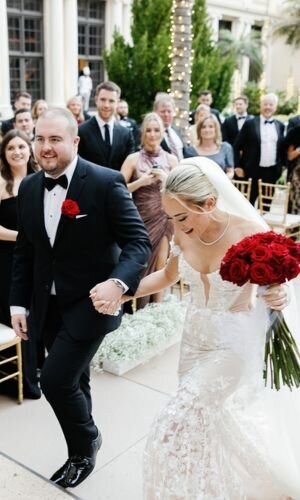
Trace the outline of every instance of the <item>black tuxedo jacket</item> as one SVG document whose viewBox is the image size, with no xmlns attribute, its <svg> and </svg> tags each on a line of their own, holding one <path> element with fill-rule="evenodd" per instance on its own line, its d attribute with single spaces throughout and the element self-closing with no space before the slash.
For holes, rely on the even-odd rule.
<svg viewBox="0 0 300 500">
<path fill-rule="evenodd" d="M 183 158 L 186 158 L 198 156 L 198 153 L 196 149 L 192 146 L 183 144 L 182 142 L 183 146 L 182 150 Z M 162 150 L 163 149 L 170 154 L 172 154 L 172 153 L 164 137 L 161 143 Z M 172 129 L 177 133 L 178 137 L 182 140 L 179 128 L 172 126 Z"/>
<path fill-rule="evenodd" d="M 1 127 L 1 131 L 3 136 L 9 131 L 13 129 L 14 127 L 14 117 L 11 118 L 2 122 Z"/>
<path fill-rule="evenodd" d="M 43 204 L 44 190 L 43 183 L 44 173 L 41 171 L 25 178 L 21 184 L 18 197 L 19 231 L 15 250 L 10 300 L 10 304 L 30 308 L 39 337 L 44 327 L 51 287 L 54 280 L 57 299 L 66 329 L 74 338 L 85 339 L 103 336 L 119 326 L 121 314 L 117 317 L 99 314 L 94 310 L 89 295 L 89 290 L 96 284 L 110 278 L 118 278 L 128 285 L 130 294 L 134 294 L 142 274 L 146 267 L 151 248 L 147 233 L 127 189 L 122 175 L 110 169 L 91 164 L 79 157 L 66 197 L 78 203 L 82 217 L 72 218 L 62 215 L 58 227 L 53 247 L 51 247 L 44 225 L 44 211 Z"/>
<path fill-rule="evenodd" d="M 287 131 L 289 131 L 293 128 L 299 126 L 300 126 L 300 115 L 298 115 L 294 117 L 290 119 L 289 118 L 287 129 Z"/>
<path fill-rule="evenodd" d="M 256 178 L 258 174 L 258 169 L 260 161 L 261 147 L 260 122 L 260 116 L 258 116 L 245 122 L 234 143 L 235 166 L 243 168 L 247 178 L 251 177 Z M 278 136 L 276 166 L 279 171 L 282 161 L 282 145 L 284 130 L 284 126 L 282 122 L 275 120 L 275 124 Z"/>
<path fill-rule="evenodd" d="M 235 114 L 226 118 L 223 123 L 221 129 L 222 127 L 222 136 L 223 142 L 227 142 L 233 145 L 236 138 L 239 132 L 238 123 L 238 121 Z M 253 115 L 247 115 L 244 123 L 249 120 L 253 118 Z"/>
<path fill-rule="evenodd" d="M 80 141 L 78 150 L 81 157 L 95 164 L 111 168 L 119 171 L 123 163 L 128 155 L 134 152 L 135 148 L 132 134 L 130 130 L 116 123 L 115 124 L 113 130 L 113 143 L 109 149 L 104 142 L 99 126 L 95 117 L 93 117 L 79 126 L 79 131 Z"/>
</svg>

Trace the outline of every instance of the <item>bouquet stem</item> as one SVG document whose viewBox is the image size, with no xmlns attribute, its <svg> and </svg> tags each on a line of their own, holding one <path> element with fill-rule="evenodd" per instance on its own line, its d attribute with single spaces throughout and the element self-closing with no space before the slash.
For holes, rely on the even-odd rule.
<svg viewBox="0 0 300 500">
<path fill-rule="evenodd" d="M 300 353 L 297 345 L 288 327 L 281 311 L 277 311 L 271 310 L 271 324 L 266 335 L 265 358 L 264 357 L 265 365 L 263 375 L 266 386 L 270 377 L 271 388 L 280 389 L 280 384 L 286 385 L 291 389 L 294 387 L 298 388 L 300 385 Z"/>
</svg>

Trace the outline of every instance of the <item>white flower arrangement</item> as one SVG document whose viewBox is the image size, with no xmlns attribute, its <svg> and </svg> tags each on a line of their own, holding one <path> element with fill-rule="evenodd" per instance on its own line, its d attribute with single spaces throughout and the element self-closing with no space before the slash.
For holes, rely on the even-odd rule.
<svg viewBox="0 0 300 500">
<path fill-rule="evenodd" d="M 180 340 L 186 310 L 186 306 L 185 302 L 181 302 L 173 295 L 168 295 L 162 303 L 158 303 L 148 304 L 145 308 L 138 310 L 134 315 L 126 314 L 123 315 L 122 322 L 119 328 L 106 336 L 94 357 L 92 361 L 92 367 L 97 371 L 106 370 L 119 375 L 125 372 L 143 362 L 147 361 L 154 356 Z"/>
</svg>

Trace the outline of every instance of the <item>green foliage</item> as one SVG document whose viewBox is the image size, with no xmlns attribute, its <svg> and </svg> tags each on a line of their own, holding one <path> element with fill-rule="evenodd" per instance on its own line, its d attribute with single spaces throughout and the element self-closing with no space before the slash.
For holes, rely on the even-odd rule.
<svg viewBox="0 0 300 500">
<path fill-rule="evenodd" d="M 213 106 L 221 110 L 227 105 L 229 98 L 231 86 L 231 81 L 235 65 L 235 62 L 230 53 L 228 56 L 222 57 L 219 50 L 212 41 L 212 33 L 207 14 L 205 0 L 195 0 L 192 19 L 193 27 L 193 35 L 194 35 L 192 47 L 194 51 L 194 56 L 192 70 L 192 88 L 191 97 L 192 107 L 196 106 L 199 91 L 208 89 L 212 92 L 213 100 Z"/>
<path fill-rule="evenodd" d="M 299 0 L 286 0 L 284 4 L 285 6 L 281 20 L 276 23 L 273 34 L 276 36 L 281 36 L 285 38 L 286 43 L 291 45 L 296 48 L 300 47 L 300 4 Z"/>
<path fill-rule="evenodd" d="M 250 82 L 247 82 L 242 92 L 242 94 L 246 95 L 248 98 L 249 102 L 248 109 L 248 113 L 251 114 L 258 115 L 260 112 L 260 103 L 261 91 L 258 84 L 255 82 L 248 81 Z"/>
<path fill-rule="evenodd" d="M 133 21 L 131 29 L 132 45 L 127 44 L 122 36 L 116 31 L 111 49 L 103 54 L 105 67 L 110 80 L 114 81 L 122 88 L 122 97 L 128 101 L 131 116 L 140 121 L 143 115 L 151 109 L 155 95 L 159 91 L 167 91 L 170 87 L 169 77 L 170 73 L 169 67 L 170 61 L 169 57 L 171 41 L 170 32 L 170 23 L 172 0 L 134 0 L 132 4 L 132 11 Z M 195 0 L 192 20 L 194 37 L 193 42 L 194 57 L 191 77 L 192 85 L 192 107 L 196 104 L 198 91 L 202 89 L 211 89 L 214 100 L 214 107 L 222 109 L 227 105 L 230 93 L 230 85 L 235 63 L 231 54 L 223 57 L 218 49 L 211 40 L 211 32 L 206 11 L 205 0 Z"/>
<path fill-rule="evenodd" d="M 297 97 L 295 96 L 287 100 L 286 97 L 286 93 L 283 91 L 277 91 L 276 94 L 278 95 L 279 99 L 277 110 L 278 115 L 279 114 L 286 115 L 295 114 L 297 113 L 298 101 Z"/>
</svg>

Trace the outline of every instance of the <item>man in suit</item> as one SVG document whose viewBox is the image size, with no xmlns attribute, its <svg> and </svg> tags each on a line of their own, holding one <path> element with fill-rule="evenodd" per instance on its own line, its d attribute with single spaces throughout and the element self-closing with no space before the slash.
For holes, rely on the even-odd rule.
<svg viewBox="0 0 300 500">
<path fill-rule="evenodd" d="M 161 117 L 165 130 L 164 137 L 161 143 L 162 148 L 169 153 L 175 155 L 179 162 L 183 158 L 193 157 L 198 155 L 197 151 L 192 146 L 188 146 L 184 144 L 180 136 L 180 130 L 176 127 L 173 124 L 175 113 L 175 103 L 171 96 L 167 93 L 159 92 L 156 96 L 154 103 L 154 111 Z"/>
<path fill-rule="evenodd" d="M 296 115 L 296 116 L 289 119 L 288 121 L 287 132 L 288 132 L 292 129 L 298 126 L 300 126 L 300 115 Z"/>
<path fill-rule="evenodd" d="M 15 112 L 14 119 L 14 128 L 15 128 L 25 133 L 32 142 L 34 137 L 33 131 L 34 129 L 34 125 L 31 113 L 31 111 L 26 109 L 21 108 Z"/>
<path fill-rule="evenodd" d="M 129 129 L 132 133 L 134 140 L 135 146 L 135 150 L 137 151 L 139 147 L 140 143 L 140 135 L 139 128 L 136 121 L 128 116 L 129 109 L 128 108 L 128 103 L 124 99 L 120 99 L 117 106 L 117 112 L 119 119 L 119 124 Z"/>
<path fill-rule="evenodd" d="M 261 97 L 261 114 L 251 120 L 246 121 L 237 138 L 234 144 L 235 162 L 236 167 L 235 172 L 238 177 L 245 178 L 252 178 L 252 186 L 250 198 L 250 203 L 255 204 L 258 194 L 258 179 L 262 179 L 263 182 L 276 183 L 281 174 L 281 148 L 284 131 L 284 124 L 273 118 L 278 102 L 278 98 L 276 94 L 270 93 Z"/>
<path fill-rule="evenodd" d="M 79 148 L 79 153 L 81 157 L 98 165 L 109 167 L 119 171 L 123 163 L 128 155 L 135 151 L 134 140 L 131 131 L 116 122 L 117 106 L 121 92 L 119 87 L 113 82 L 106 81 L 98 85 L 96 89 L 95 101 L 97 108 L 97 115 L 79 126 L 79 135 L 80 139 Z"/>
<path fill-rule="evenodd" d="M 64 488 L 78 486 L 94 469 L 97 452 L 101 445 L 101 436 L 91 415 L 91 399 L 89 381 L 89 364 L 105 335 L 119 327 L 121 314 L 113 315 L 115 307 L 124 292 L 134 294 L 150 253 L 150 244 L 147 234 L 127 189 L 122 175 L 110 169 L 97 166 L 80 158 L 77 154 L 79 140 L 76 121 L 68 110 L 55 108 L 43 113 L 36 123 L 35 150 L 36 158 L 42 170 L 36 174 L 26 177 L 20 187 L 18 199 L 20 220 L 13 272 L 10 301 L 13 327 L 17 335 L 27 341 L 27 327 L 26 308 L 29 312 L 38 336 L 43 338 L 48 354 L 41 373 L 41 389 L 54 411 L 64 434 L 68 450 L 68 460 L 50 479 Z M 97 284 L 97 294 L 106 304 L 102 315 L 94 309 L 89 293 Z"/>
<path fill-rule="evenodd" d="M 212 95 L 210 90 L 204 90 L 199 92 L 198 99 L 198 104 L 204 104 L 210 107 L 210 113 L 214 114 L 221 126 L 221 124 L 220 112 L 216 108 L 212 108 L 211 105 L 213 101 Z M 195 123 L 195 117 L 196 109 L 193 109 L 190 113 L 190 123 L 193 124 Z"/>
<path fill-rule="evenodd" d="M 31 110 L 31 101 L 32 103 L 31 95 L 27 92 L 18 92 L 15 97 L 14 104 L 14 110 L 17 111 L 20 109 L 25 109 L 29 111 Z M 10 119 L 3 121 L 1 127 L 1 131 L 3 136 L 10 130 L 14 128 L 14 117 L 10 118 Z"/>
<path fill-rule="evenodd" d="M 247 111 L 248 105 L 248 98 L 244 95 L 237 97 L 234 101 L 234 105 L 236 113 L 226 118 L 223 123 L 221 128 L 223 141 L 230 143 L 233 146 L 237 136 L 246 121 L 254 117 L 252 115 L 248 115 Z"/>
</svg>

